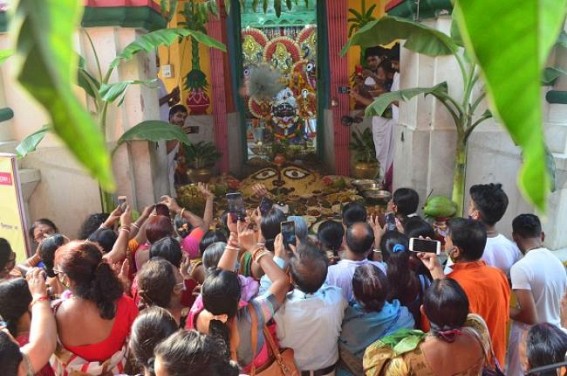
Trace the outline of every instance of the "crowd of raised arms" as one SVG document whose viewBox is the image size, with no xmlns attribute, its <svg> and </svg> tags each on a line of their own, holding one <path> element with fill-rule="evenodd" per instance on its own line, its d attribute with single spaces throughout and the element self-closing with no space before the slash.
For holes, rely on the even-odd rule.
<svg viewBox="0 0 567 376">
<path fill-rule="evenodd" d="M 109 214 L 94 214 L 85 220 L 76 241 L 61 233 L 49 219 L 38 219 L 29 230 L 38 250 L 22 264 L 16 265 L 16 254 L 6 240 L 0 238 L 0 376 L 53 375 L 285 375 L 499 375 L 561 375 L 567 349 L 567 336 L 561 321 L 562 300 L 567 292 L 567 274 L 561 262 L 543 246 L 544 236 L 538 216 L 521 213 L 512 221 L 512 241 L 497 232 L 495 226 L 507 209 L 508 199 L 500 184 L 472 185 L 466 218 L 450 219 L 444 237 L 416 213 L 420 200 L 413 188 L 396 189 L 387 210 L 395 215 L 395 229 L 387 230 L 382 218 L 367 215 L 364 205 L 349 202 L 342 211 L 342 221 L 325 220 L 313 235 L 302 217 L 283 212 L 279 207 L 249 208 L 246 216 L 228 213 L 213 221 L 213 195 L 205 184 L 197 186 L 206 199 L 204 213 L 191 213 L 167 195 L 157 204 L 146 208 L 134 222 L 129 204 L 121 205 Z M 420 249 L 414 239 L 439 239 L 448 258 L 444 266 L 436 254 Z M 281 234 L 282 223 L 294 222 L 295 237 Z M 260 198 L 269 194 L 261 184 L 253 188 Z M 284 369 L 274 360 L 275 355 L 287 361 Z"/>
</svg>

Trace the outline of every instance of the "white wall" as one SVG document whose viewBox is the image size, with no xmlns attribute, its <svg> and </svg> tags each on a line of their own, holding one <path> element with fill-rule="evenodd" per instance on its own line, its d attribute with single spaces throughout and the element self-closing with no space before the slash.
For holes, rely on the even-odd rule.
<svg viewBox="0 0 567 376">
<path fill-rule="evenodd" d="M 401 103 L 400 122 L 395 131 L 396 149 L 394 168 L 394 188 L 406 186 L 415 188 L 423 200 L 432 189 L 434 194 L 450 195 L 452 187 L 453 166 L 455 158 L 455 147 L 456 133 L 453 123 L 445 109 L 431 97 L 420 96 L 410 101 Z M 469 199 L 468 188 L 474 184 L 501 183 L 509 198 L 509 205 L 506 214 L 496 227 L 499 231 L 510 236 L 512 219 L 519 214 L 535 211 L 523 198 L 517 184 L 517 178 L 521 162 L 520 150 L 514 144 L 505 130 L 492 119 L 477 127 L 469 139 L 466 178 L 467 203 Z M 544 104 L 544 127 L 550 148 L 554 153 L 558 171 L 558 190 L 549 196 L 547 216 L 540 215 L 547 235 L 546 244 L 553 249 L 567 247 L 567 232 L 561 229 L 567 228 L 567 186 L 566 182 L 567 132 L 567 105 L 548 105 Z M 443 57 L 434 59 L 413 53 L 402 47 L 401 56 L 401 88 L 432 86 L 448 80 L 450 94 L 462 92 L 461 76 L 452 57 Z M 451 18 L 444 16 L 436 20 L 430 20 L 425 23 L 448 33 Z M 567 90 L 567 79 L 555 86 Z M 560 62 L 567 62 L 567 56 L 556 56 Z M 546 91 L 542 88 L 542 102 Z M 481 114 L 485 109 L 478 109 Z"/>
</svg>

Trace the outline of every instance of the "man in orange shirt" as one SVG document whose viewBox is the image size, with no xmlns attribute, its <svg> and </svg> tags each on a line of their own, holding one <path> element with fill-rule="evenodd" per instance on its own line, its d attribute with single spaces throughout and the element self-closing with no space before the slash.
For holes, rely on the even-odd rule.
<svg viewBox="0 0 567 376">
<path fill-rule="evenodd" d="M 482 222 L 460 218 L 455 218 L 448 221 L 448 234 L 445 238 L 445 251 L 454 263 L 452 267 L 453 271 L 446 276 L 457 281 L 465 291 L 469 300 L 471 313 L 476 313 L 483 317 L 488 327 L 492 341 L 495 355 L 503 369 L 505 360 L 507 335 L 506 330 L 509 317 L 509 310 L 510 288 L 505 274 L 499 269 L 488 266 L 481 260 L 487 237 L 486 229 Z M 420 257 L 435 279 L 445 278 L 442 267 L 435 255 L 428 253 L 419 253 Z"/>
</svg>

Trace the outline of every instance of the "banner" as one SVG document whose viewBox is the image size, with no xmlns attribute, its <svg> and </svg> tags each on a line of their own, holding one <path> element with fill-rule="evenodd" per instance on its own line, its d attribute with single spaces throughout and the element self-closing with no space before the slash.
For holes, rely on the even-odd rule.
<svg viewBox="0 0 567 376">
<path fill-rule="evenodd" d="M 0 238 L 4 238 L 10 243 L 11 247 L 16 253 L 16 257 L 17 263 L 23 262 L 27 258 L 29 246 L 26 228 L 26 223 L 23 199 L 22 200 L 21 187 L 17 170 L 16 155 L 10 154 L 0 153 Z"/>
</svg>

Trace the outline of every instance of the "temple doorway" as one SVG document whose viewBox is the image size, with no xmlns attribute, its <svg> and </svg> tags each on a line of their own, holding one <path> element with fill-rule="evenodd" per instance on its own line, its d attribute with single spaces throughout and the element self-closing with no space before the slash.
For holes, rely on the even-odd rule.
<svg viewBox="0 0 567 376">
<path fill-rule="evenodd" d="M 284 7 L 279 18 L 272 6 L 264 12 L 259 8 L 255 10 L 249 5 L 240 10 L 240 16 L 242 79 L 246 81 L 253 70 L 260 67 L 272 69 L 279 85 L 275 95 L 271 98 L 245 97 L 241 102 L 246 141 L 246 160 L 272 160 L 276 154 L 284 154 L 288 160 L 315 160 L 317 154 L 318 120 L 317 76 L 318 51 L 317 4 L 315 0 L 310 0 L 307 5 L 303 2 L 295 3 L 291 11 Z"/>
</svg>

